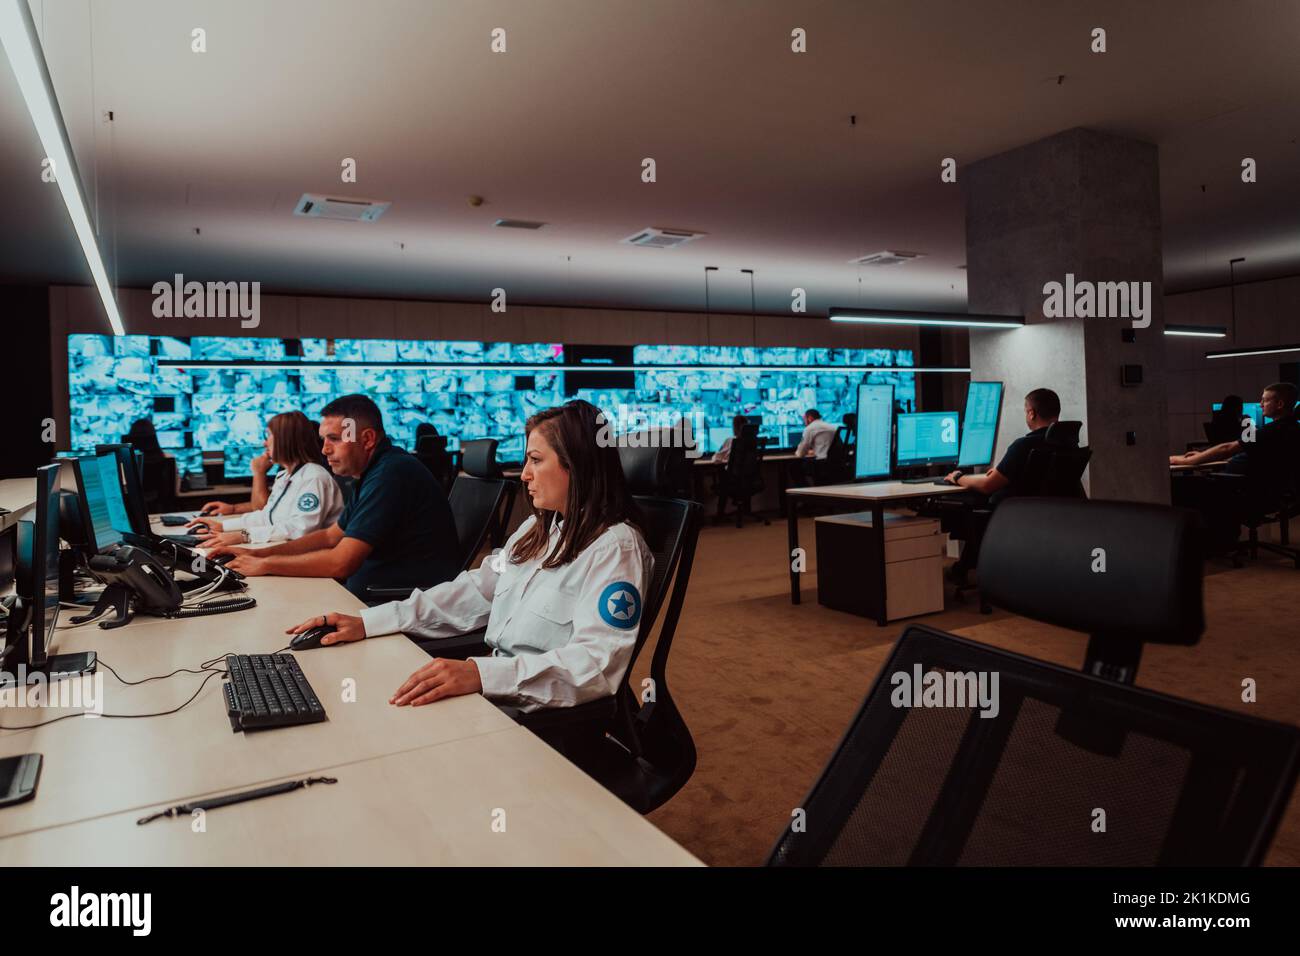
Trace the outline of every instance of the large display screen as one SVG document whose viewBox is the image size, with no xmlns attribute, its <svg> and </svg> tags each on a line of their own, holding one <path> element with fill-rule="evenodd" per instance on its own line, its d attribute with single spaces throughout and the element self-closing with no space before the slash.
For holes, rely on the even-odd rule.
<svg viewBox="0 0 1300 956">
<path fill-rule="evenodd" d="M 631 348 L 631 365 L 625 365 L 629 347 L 568 346 L 552 343 L 345 339 L 289 339 L 226 337 L 109 336 L 76 334 L 68 336 L 72 447 L 78 451 L 121 439 L 136 419 L 152 419 L 163 449 L 177 459 L 181 472 L 201 471 L 203 451 L 224 452 L 226 477 L 248 477 L 250 460 L 261 452 L 267 420 L 274 414 L 299 408 L 314 421 L 329 400 L 354 392 L 370 395 L 383 411 L 386 430 L 398 445 L 413 449 L 416 425 L 429 421 L 455 450 L 462 439 L 497 438 L 501 460 L 523 459 L 525 420 L 535 412 L 577 397 L 599 406 L 621 430 L 669 426 L 687 416 L 704 451 L 715 451 L 737 414 L 760 416 L 760 433 L 781 448 L 798 442 L 804 410 L 815 407 L 831 423 L 855 409 L 859 384 L 891 384 L 902 411 L 915 408 L 914 372 L 890 370 L 914 365 L 911 350 L 638 345 Z"/>
</svg>

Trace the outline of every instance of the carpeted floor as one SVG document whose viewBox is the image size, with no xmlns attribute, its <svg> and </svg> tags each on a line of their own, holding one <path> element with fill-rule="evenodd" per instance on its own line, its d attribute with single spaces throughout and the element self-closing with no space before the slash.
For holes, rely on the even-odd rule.
<svg viewBox="0 0 1300 956">
<path fill-rule="evenodd" d="M 907 620 L 884 628 L 856 616 L 826 609 L 816 602 L 816 568 L 804 576 L 802 605 L 791 606 L 783 558 L 786 548 L 784 524 L 708 527 L 701 534 L 691 584 L 670 660 L 668 682 L 699 749 L 697 771 L 684 789 L 649 819 L 709 865 L 759 865 L 824 766 Z M 1205 587 L 1207 630 L 1200 644 L 1192 648 L 1148 647 L 1138 675 L 1138 686 L 1284 723 L 1300 724 L 1300 626 L 1300 575 L 1287 560 L 1269 556 L 1242 569 L 1208 566 Z M 946 612 L 913 620 L 1002 648 L 1075 668 L 1082 664 L 1085 637 L 1002 613 L 981 617 L 974 601 L 956 603 L 950 594 Z M 1272 865 L 1300 865 L 1300 798 L 1293 798 L 1266 861 Z M 1258 702 L 1241 702 L 1241 680 L 1256 679 Z M 809 519 L 800 528 L 801 541 L 812 551 L 814 529 Z M 648 673 L 649 647 L 635 668 L 637 682 Z"/>
</svg>

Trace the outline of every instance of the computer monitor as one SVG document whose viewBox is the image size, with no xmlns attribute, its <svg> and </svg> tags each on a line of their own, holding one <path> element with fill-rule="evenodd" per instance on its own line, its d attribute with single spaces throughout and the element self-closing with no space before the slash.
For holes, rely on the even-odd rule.
<svg viewBox="0 0 1300 956">
<path fill-rule="evenodd" d="M 127 443 L 97 445 L 95 451 L 97 456 L 112 454 L 116 459 L 119 480 L 131 530 L 138 534 L 146 535 L 150 533 L 150 525 L 148 511 L 141 481 L 143 454 L 133 451 L 133 446 Z"/>
<path fill-rule="evenodd" d="M 20 664 L 29 676 L 39 672 L 51 679 L 95 670 L 95 652 L 49 656 L 48 652 L 58 620 L 59 607 L 59 576 L 58 489 L 60 464 L 51 464 L 37 470 L 36 479 L 37 488 L 34 521 L 19 521 L 17 572 L 15 578 L 17 599 L 10 611 L 1 672 L 15 676 Z"/>
<path fill-rule="evenodd" d="M 859 386 L 857 406 L 858 423 L 857 428 L 857 448 L 855 458 L 855 477 L 859 479 L 887 477 L 892 469 L 893 384 L 864 384 Z"/>
<path fill-rule="evenodd" d="M 1250 417 L 1253 421 L 1256 428 L 1260 428 L 1265 423 L 1261 403 L 1243 403 L 1243 415 Z M 1222 402 L 1216 402 L 1212 404 L 1212 411 L 1217 412 L 1221 410 L 1222 406 Z"/>
<path fill-rule="evenodd" d="M 992 464 L 994 450 L 996 446 L 1003 392 L 1003 383 L 996 381 L 970 381 L 963 418 L 958 467 L 964 469 L 984 467 Z"/>
<path fill-rule="evenodd" d="M 908 467 L 957 462 L 959 448 L 959 417 L 957 411 L 906 413 L 897 416 L 897 464 L 901 467 Z"/>
<path fill-rule="evenodd" d="M 77 481 L 82 521 L 90 551 L 94 553 L 106 551 L 122 542 L 124 534 L 133 531 L 122 492 L 118 458 L 110 453 L 86 458 L 74 459 L 72 465 Z"/>
</svg>

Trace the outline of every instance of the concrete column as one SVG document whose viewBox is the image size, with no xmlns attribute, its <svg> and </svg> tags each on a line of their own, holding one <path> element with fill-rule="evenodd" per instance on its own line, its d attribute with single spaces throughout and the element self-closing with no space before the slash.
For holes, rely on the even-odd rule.
<svg viewBox="0 0 1300 956">
<path fill-rule="evenodd" d="M 971 164 L 962 175 L 966 200 L 968 308 L 973 313 L 1026 315 L 1026 328 L 1011 331 L 971 330 L 970 344 L 971 379 L 1006 382 L 998 455 L 1024 431 L 1022 396 L 1034 387 L 1051 387 L 1062 397 L 1062 419 L 1083 421 L 1082 439 L 1094 452 L 1085 480 L 1091 497 L 1168 503 L 1169 495 L 1167 405 L 1164 365 L 1161 230 L 1157 147 L 1151 144 L 1079 128 Z M 1067 274 L 1073 275 L 1076 306 L 1084 283 L 1139 283 L 1150 324 L 1134 330 L 1132 318 L 1098 316 L 1095 300 L 1093 317 L 1046 316 L 1046 283 L 1067 283 Z M 1121 367 L 1142 365 L 1142 385 L 1122 386 Z M 1108 310 L 1121 302 L 1102 287 Z M 1123 341 L 1124 330 L 1132 330 L 1134 342 Z"/>
</svg>

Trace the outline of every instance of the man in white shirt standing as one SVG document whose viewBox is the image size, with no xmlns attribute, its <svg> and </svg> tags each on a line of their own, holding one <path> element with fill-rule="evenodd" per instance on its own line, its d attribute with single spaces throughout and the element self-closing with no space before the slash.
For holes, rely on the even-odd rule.
<svg viewBox="0 0 1300 956">
<path fill-rule="evenodd" d="M 838 426 L 825 421 L 817 409 L 808 409 L 804 415 L 805 428 L 800 442 L 795 451 L 796 457 L 801 459 L 805 458 L 826 459 Z"/>
</svg>

